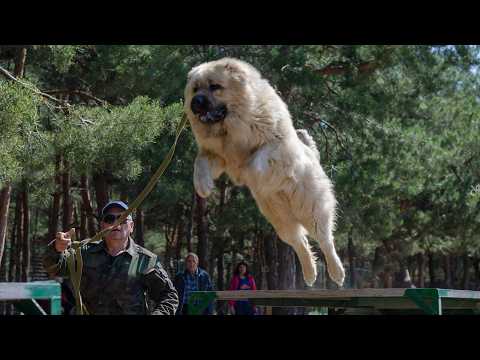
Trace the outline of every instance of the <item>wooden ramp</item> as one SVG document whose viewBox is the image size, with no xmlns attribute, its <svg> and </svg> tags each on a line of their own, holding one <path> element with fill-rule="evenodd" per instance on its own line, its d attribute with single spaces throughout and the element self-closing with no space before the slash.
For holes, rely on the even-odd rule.
<svg viewBox="0 0 480 360">
<path fill-rule="evenodd" d="M 189 302 L 189 313 L 194 314 L 201 314 L 208 305 L 213 301 L 242 300 L 248 300 L 257 305 L 267 306 L 267 311 L 273 307 L 310 307 L 344 309 L 366 309 L 375 310 L 379 313 L 421 313 L 433 315 L 439 315 L 451 313 L 464 313 L 477 314 L 480 310 L 480 291 L 442 289 L 430 288 L 390 288 L 388 289 L 351 289 L 329 290 L 296 290 L 278 291 L 268 290 L 246 291 L 224 291 L 194 292 L 191 296 Z"/>
</svg>

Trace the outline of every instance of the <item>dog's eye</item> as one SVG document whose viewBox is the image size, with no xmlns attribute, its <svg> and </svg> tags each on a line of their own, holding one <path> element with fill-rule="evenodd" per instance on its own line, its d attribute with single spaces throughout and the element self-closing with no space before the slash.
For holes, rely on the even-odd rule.
<svg viewBox="0 0 480 360">
<path fill-rule="evenodd" d="M 224 88 L 221 85 L 217 84 L 212 84 L 209 86 L 209 90 L 213 92 L 214 91 L 219 90 Z"/>
<path fill-rule="evenodd" d="M 194 87 L 193 90 L 194 94 L 195 93 L 197 92 L 199 88 L 198 87 Z"/>
</svg>

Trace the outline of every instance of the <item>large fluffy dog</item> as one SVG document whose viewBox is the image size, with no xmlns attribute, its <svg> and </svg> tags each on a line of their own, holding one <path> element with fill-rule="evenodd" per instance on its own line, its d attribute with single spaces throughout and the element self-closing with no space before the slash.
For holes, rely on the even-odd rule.
<svg viewBox="0 0 480 360">
<path fill-rule="evenodd" d="M 200 197 L 208 197 L 214 187 L 214 180 L 225 171 L 235 184 L 248 186 L 263 215 L 269 220 L 282 240 L 293 247 L 301 262 L 305 282 L 311 286 L 317 277 L 315 258 L 310 249 L 306 234 L 317 240 L 325 256 L 330 277 L 339 285 L 343 284 L 345 273 L 341 262 L 335 250 L 333 234 L 336 201 L 332 184 L 321 167 L 317 149 L 312 139 L 305 130 L 295 131 L 287 106 L 255 68 L 245 62 L 230 58 L 201 64 L 190 71 L 185 92 L 185 109 L 198 144 L 199 150 L 194 167 L 194 186 Z"/>
</svg>

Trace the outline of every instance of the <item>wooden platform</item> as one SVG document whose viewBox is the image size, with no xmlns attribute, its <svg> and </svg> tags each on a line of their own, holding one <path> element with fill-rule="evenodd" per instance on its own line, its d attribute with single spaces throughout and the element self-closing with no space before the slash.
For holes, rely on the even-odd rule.
<svg viewBox="0 0 480 360">
<path fill-rule="evenodd" d="M 402 313 L 420 313 L 440 315 L 454 311 L 474 314 L 480 312 L 480 291 L 420 288 L 391 288 L 389 289 L 351 289 L 329 290 L 308 290 L 270 291 L 266 290 L 248 291 L 227 291 L 197 292 L 193 293 L 189 303 L 192 314 L 200 314 L 211 301 L 248 300 L 257 305 L 263 305 L 269 307 L 309 307 L 332 308 L 342 308 L 346 309 L 359 308 L 377 310 L 384 313 L 391 313 L 396 311 Z"/>
</svg>

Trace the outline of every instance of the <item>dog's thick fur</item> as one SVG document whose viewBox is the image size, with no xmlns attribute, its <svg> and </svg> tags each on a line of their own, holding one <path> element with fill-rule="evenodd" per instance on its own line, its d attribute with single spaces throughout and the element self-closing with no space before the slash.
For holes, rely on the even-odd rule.
<svg viewBox="0 0 480 360">
<path fill-rule="evenodd" d="M 320 165 L 318 151 L 313 140 L 305 130 L 295 131 L 288 108 L 275 91 L 253 66 L 237 59 L 225 58 L 220 60 L 201 64 L 190 71 L 185 92 L 185 109 L 199 148 L 194 167 L 194 186 L 200 197 L 208 197 L 214 187 L 214 180 L 225 171 L 236 185 L 245 185 L 249 188 L 261 211 L 274 227 L 280 238 L 294 249 L 301 263 L 305 282 L 311 287 L 317 276 L 315 258 L 310 249 L 306 235 L 313 237 L 318 243 L 325 256 L 329 275 L 340 286 L 344 283 L 345 271 L 335 250 L 333 236 L 336 202 L 332 184 Z M 207 123 L 191 110 L 192 98 L 198 94 L 206 96 L 212 109 L 223 105 L 227 110 L 226 116 L 220 121 Z"/>
</svg>

